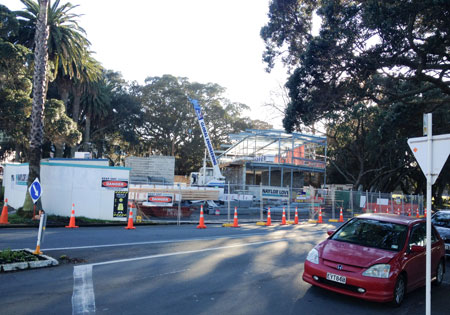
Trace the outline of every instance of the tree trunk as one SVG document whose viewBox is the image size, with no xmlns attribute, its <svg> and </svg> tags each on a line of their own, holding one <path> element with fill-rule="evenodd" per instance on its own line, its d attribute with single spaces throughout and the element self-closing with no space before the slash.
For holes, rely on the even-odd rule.
<svg viewBox="0 0 450 315">
<path fill-rule="evenodd" d="M 77 124 L 77 129 L 78 125 L 80 113 L 81 95 L 82 95 L 81 89 L 79 86 L 75 86 L 73 90 L 73 98 L 72 117 L 73 121 Z M 75 154 L 79 147 L 77 144 L 71 147 L 71 157 L 73 158 Z"/>
<path fill-rule="evenodd" d="M 83 142 L 84 150 L 89 151 L 90 147 L 90 132 L 91 122 L 92 110 L 92 106 L 89 106 L 86 115 L 85 130 L 84 134 L 84 138 Z"/>
<path fill-rule="evenodd" d="M 48 49 L 47 45 L 48 43 L 49 29 L 47 25 L 48 4 L 49 0 L 39 0 L 40 10 L 36 27 L 35 40 L 35 48 L 34 55 L 35 65 L 33 77 L 33 100 L 31 122 L 30 143 L 29 166 L 28 187 L 36 178 L 40 178 L 40 162 L 42 151 L 43 134 L 44 112 L 45 101 L 47 88 Z M 28 193 L 23 208 L 26 212 L 32 210 L 31 198 Z"/>
</svg>

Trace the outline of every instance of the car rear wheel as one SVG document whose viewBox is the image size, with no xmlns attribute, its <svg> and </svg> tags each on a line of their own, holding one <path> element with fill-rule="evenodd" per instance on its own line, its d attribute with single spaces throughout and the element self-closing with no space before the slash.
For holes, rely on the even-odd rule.
<svg viewBox="0 0 450 315">
<path fill-rule="evenodd" d="M 436 279 L 434 283 L 436 286 L 440 286 L 443 280 L 444 274 L 444 263 L 442 259 L 439 263 L 439 264 L 436 271 Z"/>
<path fill-rule="evenodd" d="M 394 297 L 393 302 L 392 300 L 393 305 L 397 307 L 401 305 L 405 296 L 406 290 L 406 281 L 404 275 L 399 275 L 394 289 Z"/>
</svg>

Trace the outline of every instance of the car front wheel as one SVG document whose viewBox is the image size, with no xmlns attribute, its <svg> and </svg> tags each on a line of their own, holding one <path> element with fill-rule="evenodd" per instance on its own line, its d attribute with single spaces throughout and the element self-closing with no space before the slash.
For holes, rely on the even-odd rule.
<svg viewBox="0 0 450 315">
<path fill-rule="evenodd" d="M 406 281 L 404 275 L 399 275 L 394 289 L 394 297 L 393 302 L 392 300 L 393 305 L 397 307 L 401 305 L 405 296 L 406 290 Z"/>
</svg>

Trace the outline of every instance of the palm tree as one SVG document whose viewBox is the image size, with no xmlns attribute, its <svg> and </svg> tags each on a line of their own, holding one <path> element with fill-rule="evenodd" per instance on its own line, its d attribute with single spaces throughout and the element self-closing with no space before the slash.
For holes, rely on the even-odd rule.
<svg viewBox="0 0 450 315">
<path fill-rule="evenodd" d="M 82 64 L 83 58 L 90 45 L 90 43 L 85 36 L 86 34 L 85 30 L 78 25 L 77 19 L 81 16 L 70 11 L 79 6 L 68 3 L 59 6 L 61 0 L 57 0 L 52 4 L 49 0 L 48 23 L 50 34 L 48 38 L 48 51 L 49 59 L 54 63 L 53 77 L 57 76 L 58 72 L 62 71 L 62 75 L 71 78 L 77 76 L 77 70 Z M 19 42 L 27 47 L 33 48 L 34 42 L 32 41 L 36 29 L 35 27 L 39 11 L 39 4 L 33 0 L 20 0 L 25 6 L 25 10 L 15 12 L 20 22 Z"/>
<path fill-rule="evenodd" d="M 53 69 L 52 74 L 59 92 L 60 96 L 66 107 L 67 114 L 69 115 L 69 97 L 71 92 L 73 96 L 73 103 L 70 112 L 72 118 L 78 126 L 79 119 L 81 98 L 86 88 L 87 82 L 98 80 L 101 76 L 102 67 L 91 55 L 89 51 L 90 42 L 85 37 L 86 31 L 78 25 L 78 21 L 79 15 L 71 12 L 79 5 L 74 5 L 67 3 L 60 6 L 60 1 L 56 0 L 54 3 L 49 5 L 48 16 L 48 23 L 50 30 L 50 35 L 48 39 L 48 50 L 49 58 L 53 64 Z M 25 10 L 15 12 L 21 24 L 19 36 L 19 42 L 31 48 L 33 44 L 29 39 L 34 35 L 35 29 L 35 23 L 38 16 L 39 6 L 34 0 L 20 0 L 25 6 Z M 59 143 L 55 144 L 57 157 L 62 155 L 63 144 Z M 72 156 L 75 149 L 72 149 Z"/>
<path fill-rule="evenodd" d="M 39 0 L 39 11 L 35 34 L 35 47 L 34 51 L 35 59 L 35 66 L 33 78 L 33 97 L 31 123 L 32 125 L 30 135 L 30 147 L 29 170 L 28 185 L 31 185 L 35 178 L 40 178 L 40 164 L 43 136 L 43 129 L 44 107 L 47 89 L 47 77 L 48 55 L 47 45 L 49 34 L 49 29 L 47 25 L 48 0 Z M 31 210 L 31 205 L 29 195 L 24 205 L 24 210 Z"/>
</svg>

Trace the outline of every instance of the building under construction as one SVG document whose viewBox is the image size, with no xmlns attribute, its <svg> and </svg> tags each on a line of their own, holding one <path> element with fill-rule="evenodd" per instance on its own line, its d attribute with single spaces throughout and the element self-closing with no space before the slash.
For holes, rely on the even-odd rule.
<svg viewBox="0 0 450 315">
<path fill-rule="evenodd" d="M 322 177 L 317 184 L 323 184 L 326 179 L 327 138 L 299 133 L 286 133 L 280 130 L 252 130 L 230 135 L 232 143 L 218 158 L 219 163 L 223 173 L 229 183 L 241 186 L 244 191 L 248 185 L 281 186 L 285 187 L 300 188 L 305 185 L 305 174 L 317 181 Z M 319 176 L 322 172 L 324 176 Z"/>
</svg>

